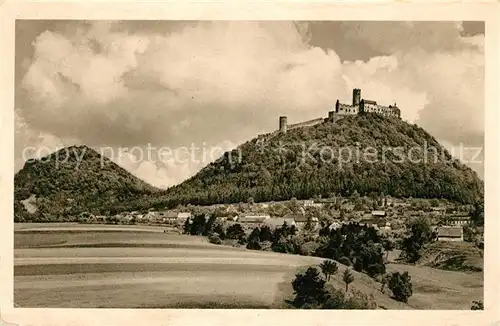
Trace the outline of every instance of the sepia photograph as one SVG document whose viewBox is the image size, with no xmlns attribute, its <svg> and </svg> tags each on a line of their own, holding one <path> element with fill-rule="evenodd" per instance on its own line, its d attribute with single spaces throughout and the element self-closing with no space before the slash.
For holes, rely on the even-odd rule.
<svg viewBox="0 0 500 326">
<path fill-rule="evenodd" d="M 488 95 L 495 87 L 487 82 L 496 72 L 487 60 L 492 30 L 484 17 L 418 20 L 410 15 L 389 19 L 334 15 L 268 18 L 204 15 L 128 18 L 115 15 L 87 17 L 17 16 L 11 24 L 11 106 L 0 121 L 11 139 L 9 162 L 2 166 L 2 207 L 10 220 L 3 232 L 2 270 L 8 269 L 12 308 L 17 311 L 45 313 L 60 311 L 87 325 L 79 316 L 97 317 L 101 311 L 152 325 L 146 314 L 191 312 L 203 323 L 203 312 L 234 312 L 236 320 L 223 320 L 227 325 L 251 320 L 242 314 L 309 312 L 318 316 L 316 324 L 340 317 L 318 317 L 327 311 L 377 311 L 395 315 L 420 311 L 479 313 L 496 304 L 488 299 L 488 273 L 496 273 L 486 239 L 491 242 L 494 216 L 491 161 L 496 140 L 487 137 L 495 104 Z M 0 324 L 25 325 L 22 320 L 7 316 L 2 303 Z M 91 325 L 115 322 L 110 315 Z M 162 323 L 183 324 L 173 316 Z"/>
<path fill-rule="evenodd" d="M 14 220 L 14 303 L 21 307 L 84 308 L 232 308 L 313 309 L 483 309 L 483 269 L 484 43 L 484 22 L 201 21 L 73 21 L 20 20 L 16 22 L 16 70 Z"/>
</svg>

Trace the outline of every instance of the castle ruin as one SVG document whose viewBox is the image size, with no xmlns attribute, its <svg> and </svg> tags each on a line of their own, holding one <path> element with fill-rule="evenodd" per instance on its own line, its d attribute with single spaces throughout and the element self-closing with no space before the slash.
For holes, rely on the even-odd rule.
<svg viewBox="0 0 500 326">
<path fill-rule="evenodd" d="M 341 104 L 337 98 L 334 111 L 329 111 L 327 119 L 320 118 L 291 125 L 287 125 L 287 117 L 282 115 L 279 119 L 279 133 L 285 133 L 289 130 L 300 127 L 311 126 L 326 121 L 335 121 L 344 116 L 368 113 L 373 113 L 380 114 L 384 116 L 395 117 L 400 118 L 400 109 L 395 105 L 384 106 L 377 104 L 377 101 L 368 100 L 361 98 L 361 89 L 353 89 L 352 104 Z"/>
</svg>

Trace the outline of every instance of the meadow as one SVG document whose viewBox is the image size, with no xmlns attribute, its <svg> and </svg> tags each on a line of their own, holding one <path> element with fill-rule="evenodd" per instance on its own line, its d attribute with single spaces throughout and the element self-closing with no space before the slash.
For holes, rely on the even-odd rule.
<svg viewBox="0 0 500 326">
<path fill-rule="evenodd" d="M 144 226 L 77 225 L 79 224 L 60 224 L 15 225 L 14 280 L 14 302 L 21 307 L 84 308 L 286 308 L 285 299 L 291 298 L 293 291 L 290 283 L 297 271 L 307 266 L 321 263 L 321 258 L 251 250 L 211 244 L 201 237 L 164 233 L 164 228 Z M 380 309 L 469 309 L 471 300 L 482 300 L 482 273 L 465 273 L 444 271 L 426 267 L 389 264 L 388 270 L 408 270 L 413 279 L 414 294 L 407 305 L 391 299 L 389 294 L 380 292 L 380 284 L 365 275 L 354 272 L 355 280 L 351 286 L 367 294 L 372 294 Z M 332 278 L 331 282 L 335 287 L 343 288 L 341 276 L 345 266 L 339 264 L 339 273 Z"/>
</svg>

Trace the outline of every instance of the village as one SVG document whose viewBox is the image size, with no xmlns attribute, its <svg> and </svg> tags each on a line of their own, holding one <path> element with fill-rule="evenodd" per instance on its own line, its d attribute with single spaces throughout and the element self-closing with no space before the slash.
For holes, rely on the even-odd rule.
<svg viewBox="0 0 500 326">
<path fill-rule="evenodd" d="M 256 203 L 250 198 L 247 203 L 213 205 L 204 207 L 187 205 L 172 209 L 125 212 L 112 216 L 102 216 L 83 213 L 78 217 L 78 222 L 82 223 L 103 224 L 140 224 L 164 227 L 166 232 L 183 233 L 183 227 L 187 220 L 191 220 L 197 215 L 204 214 L 207 221 L 212 214 L 216 217 L 217 222 L 226 227 L 239 223 L 247 233 L 256 227 L 267 226 L 272 229 L 280 227 L 285 223 L 289 226 L 294 226 L 300 231 L 307 227 L 309 232 L 317 231 L 322 227 L 327 226 L 331 229 L 340 228 L 343 224 L 356 223 L 362 226 L 372 227 L 387 236 L 393 238 L 399 238 L 404 234 L 406 222 L 412 218 L 423 217 L 428 219 L 439 241 L 468 241 L 483 242 L 484 229 L 476 226 L 473 233 L 474 239 L 467 239 L 467 229 L 471 224 L 471 206 L 450 203 L 444 200 L 408 199 L 398 199 L 387 197 L 374 199 L 365 197 L 354 196 L 350 198 L 333 197 L 335 198 L 300 200 L 293 199 L 283 202 Z"/>
</svg>

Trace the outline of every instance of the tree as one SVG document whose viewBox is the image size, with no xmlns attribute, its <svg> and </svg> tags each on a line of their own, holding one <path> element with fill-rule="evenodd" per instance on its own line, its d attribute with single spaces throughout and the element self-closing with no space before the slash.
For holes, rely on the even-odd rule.
<svg viewBox="0 0 500 326">
<path fill-rule="evenodd" d="M 261 242 L 268 241 L 272 241 L 272 232 L 269 226 L 266 225 L 261 227 L 259 237 Z"/>
<path fill-rule="evenodd" d="M 246 248 L 252 250 L 261 250 L 262 248 L 262 247 L 259 242 L 254 239 L 252 240 L 250 240 L 247 245 Z"/>
<path fill-rule="evenodd" d="M 356 258 L 356 262 L 354 266 L 357 271 L 366 271 L 369 276 L 373 277 L 380 274 L 385 273 L 385 269 L 383 252 L 383 248 L 381 244 L 377 243 L 370 239 L 366 243 L 366 238 L 360 246 L 358 250 L 358 254 Z"/>
<path fill-rule="evenodd" d="M 347 269 L 345 269 L 343 276 L 343 280 L 346 286 L 346 293 L 348 292 L 348 288 L 349 284 L 353 282 L 354 281 L 354 277 L 352 273 L 348 267 Z"/>
<path fill-rule="evenodd" d="M 209 236 L 209 242 L 213 244 L 222 244 L 222 241 L 220 237 L 216 234 L 213 234 Z"/>
<path fill-rule="evenodd" d="M 389 280 L 391 276 L 390 274 L 386 274 L 381 277 L 381 287 L 380 291 L 383 293 L 385 293 L 385 287 L 389 281 Z"/>
<path fill-rule="evenodd" d="M 478 226 L 483 226 L 484 224 L 484 202 L 479 202 L 474 205 L 474 208 L 471 215 L 471 219 L 474 224 Z"/>
<path fill-rule="evenodd" d="M 402 242 L 402 248 L 405 253 L 407 258 L 410 263 L 415 263 L 421 257 L 422 251 L 428 243 L 430 243 L 434 238 L 434 233 L 431 228 L 428 220 L 424 217 L 420 217 L 410 221 L 407 225 L 407 233 L 405 237 Z"/>
<path fill-rule="evenodd" d="M 294 252 L 294 248 L 292 244 L 283 237 L 276 241 L 273 241 L 271 248 L 273 251 L 283 253 L 288 253 L 293 254 Z"/>
<path fill-rule="evenodd" d="M 352 264 L 352 263 L 348 257 L 345 256 L 338 258 L 338 262 L 342 264 L 347 266 L 351 266 Z"/>
<path fill-rule="evenodd" d="M 294 306 L 298 308 L 302 308 L 306 305 L 311 306 L 317 306 L 323 303 L 325 300 L 327 293 L 324 287 L 325 283 L 325 280 L 321 279 L 320 275 L 317 269 L 313 267 L 309 267 L 304 274 L 297 274 L 295 279 L 293 280 L 292 285 L 294 291 L 295 297 L 293 301 Z"/>
<path fill-rule="evenodd" d="M 473 303 L 471 307 L 471 310 L 484 310 L 484 306 L 482 301 L 473 301 Z"/>
<path fill-rule="evenodd" d="M 213 229 L 213 231 L 219 235 L 220 239 L 225 239 L 226 236 L 223 225 L 222 223 L 217 223 Z"/>
<path fill-rule="evenodd" d="M 312 216 L 309 214 L 308 213 L 306 224 L 304 226 L 304 231 L 309 232 L 313 231 L 314 227 L 313 228 Z"/>
<path fill-rule="evenodd" d="M 322 271 L 325 276 L 326 281 L 329 281 L 331 276 L 332 275 L 333 275 L 338 271 L 338 267 L 336 263 L 334 261 L 330 260 L 326 260 L 321 263 L 320 267 Z"/>
<path fill-rule="evenodd" d="M 294 213 L 296 213 L 298 212 L 300 207 L 298 202 L 296 198 L 292 198 L 289 202 L 288 204 L 288 208 Z"/>
<path fill-rule="evenodd" d="M 235 239 L 239 240 L 244 238 L 245 237 L 245 233 L 240 224 L 234 224 L 229 227 L 226 232 L 226 238 L 229 239 Z"/>
<path fill-rule="evenodd" d="M 216 215 L 212 213 L 209 218 L 208 220 L 205 224 L 204 231 L 203 230 L 203 235 L 206 236 L 211 232 L 214 227 L 214 225 L 216 221 Z"/>
<path fill-rule="evenodd" d="M 430 200 L 430 203 L 431 207 L 438 207 L 439 205 L 439 200 L 435 198 L 434 198 Z"/>
<path fill-rule="evenodd" d="M 204 234 L 206 226 L 206 222 L 205 215 L 203 214 L 199 214 L 194 217 L 193 221 L 190 226 L 189 230 L 191 235 L 200 235 Z"/>
<path fill-rule="evenodd" d="M 360 198 L 360 195 L 357 190 L 354 190 L 351 195 L 350 198 L 355 204 Z"/>
<path fill-rule="evenodd" d="M 256 228 L 253 229 L 251 233 L 248 237 L 248 242 L 256 242 L 258 243 L 260 239 L 260 229 L 256 227 Z"/>
<path fill-rule="evenodd" d="M 384 249 L 386 253 L 386 254 L 385 260 L 387 261 L 388 260 L 388 256 L 389 252 L 395 248 L 395 244 L 393 240 L 389 238 L 387 238 L 383 240 L 382 244 Z"/>
<path fill-rule="evenodd" d="M 393 272 L 388 282 L 388 285 L 393 294 L 395 299 L 399 301 L 407 303 L 409 298 L 412 294 L 412 287 L 411 278 L 407 271 L 402 274 L 398 272 Z"/>
</svg>

